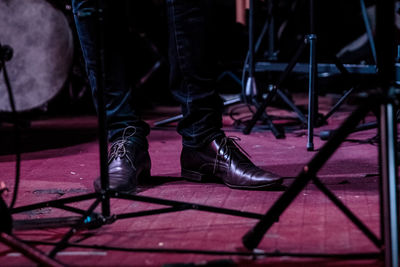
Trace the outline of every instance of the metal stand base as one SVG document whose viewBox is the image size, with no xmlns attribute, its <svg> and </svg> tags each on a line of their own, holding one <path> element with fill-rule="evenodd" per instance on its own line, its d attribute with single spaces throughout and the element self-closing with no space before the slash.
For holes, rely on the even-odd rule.
<svg viewBox="0 0 400 267">
<path fill-rule="evenodd" d="M 349 134 L 367 114 L 371 108 L 377 105 L 377 97 L 371 97 L 370 101 L 366 104 L 358 108 L 341 126 L 332 137 L 319 151 L 308 164 L 304 166 L 302 171 L 291 185 L 267 212 L 259 222 L 243 237 L 242 241 L 246 248 L 251 249 L 257 247 L 264 235 L 273 224 L 278 221 L 280 216 L 306 186 L 311 181 L 362 231 L 381 252 L 390 253 L 392 259 L 385 259 L 393 263 L 398 262 L 398 211 L 397 207 L 398 203 L 397 188 L 397 175 L 395 151 L 396 145 L 396 131 L 394 121 L 395 115 L 394 106 L 390 103 L 382 103 L 380 107 L 381 111 L 381 118 L 380 127 L 382 140 L 380 146 L 382 182 L 382 189 L 381 194 L 383 203 L 382 218 L 384 235 L 381 240 L 337 198 L 332 192 L 328 190 L 318 178 L 317 173 L 328 160 Z M 395 264 L 386 266 L 399 266 Z"/>
<path fill-rule="evenodd" d="M 46 242 L 42 241 L 22 240 L 26 244 L 50 246 L 54 247 L 50 254 L 45 256 L 51 259 L 56 257 L 57 253 L 64 249 L 72 247 L 86 249 L 94 249 L 127 252 L 171 253 L 188 254 L 221 255 L 241 256 L 264 257 L 280 257 L 284 256 L 295 257 L 327 257 L 341 259 L 371 259 L 379 257 L 380 253 L 360 253 L 338 254 L 330 254 L 312 253 L 304 254 L 279 251 L 273 252 L 265 252 L 260 250 L 254 251 L 234 251 L 187 249 L 173 248 L 169 249 L 151 248 L 140 248 L 118 247 L 103 245 L 86 245 L 69 242 L 70 238 L 79 230 L 96 227 L 100 227 L 107 224 L 111 224 L 119 220 L 160 214 L 172 212 L 178 212 L 188 210 L 194 210 L 210 212 L 253 219 L 263 219 L 263 214 L 220 208 L 209 206 L 163 199 L 134 195 L 122 194 L 115 192 L 109 192 L 109 198 L 130 200 L 169 206 L 162 208 L 150 210 L 119 214 L 113 214 L 107 217 L 92 212 L 99 204 L 103 194 L 90 194 L 47 202 L 39 203 L 22 207 L 16 208 L 11 211 L 13 214 L 39 208 L 50 207 L 54 207 L 81 214 L 83 216 L 66 217 L 37 220 L 37 222 L 30 221 L 23 225 L 17 223 L 15 228 L 24 229 L 41 229 L 44 225 L 48 228 L 57 228 L 69 226 L 73 223 L 73 227 L 64 236 L 60 242 Z M 69 204 L 92 199 L 95 198 L 88 211 L 70 207 Z"/>
<path fill-rule="evenodd" d="M 275 89 L 270 91 L 271 100 L 276 93 L 281 97 L 283 93 L 278 89 L 282 83 L 291 72 L 305 73 L 309 73 L 309 92 L 308 115 L 307 120 L 303 115 L 289 99 L 282 98 L 297 114 L 302 123 L 307 125 L 308 136 L 307 145 L 307 151 L 314 151 L 314 145 L 313 141 L 314 135 L 314 127 L 325 124 L 330 116 L 339 108 L 354 89 L 354 86 L 346 93 L 341 98 L 328 113 L 328 114 L 319 118 L 318 113 L 318 100 L 317 81 L 318 73 L 322 73 L 341 74 L 347 77 L 350 73 L 367 74 L 377 74 L 377 67 L 373 65 L 342 64 L 336 56 L 332 57 L 334 64 L 327 64 L 317 63 L 316 56 L 316 51 L 317 35 L 315 34 L 314 25 L 315 9 L 314 0 L 309 0 L 310 20 L 310 33 L 304 37 L 304 41 L 299 47 L 297 52 L 289 63 L 269 62 L 255 62 L 254 57 L 253 39 L 254 31 L 252 26 L 254 18 L 252 8 L 254 8 L 253 0 L 250 0 L 249 45 L 249 63 L 246 67 L 249 71 L 251 77 L 254 77 L 254 72 L 279 71 L 283 72 L 275 86 Z M 360 0 L 360 7 L 374 60 L 376 61 L 376 55 L 375 46 L 364 0 Z M 254 126 L 269 104 L 270 100 L 266 99 L 260 104 L 257 111 L 252 118 L 242 133 L 249 134 Z M 297 62 L 305 47 L 305 44 L 309 45 L 309 62 L 306 64 Z M 266 31 L 265 26 L 254 49 L 257 50 Z M 273 0 L 269 0 L 269 11 L 272 10 Z M 270 29 L 269 39 L 274 39 Z M 266 21 L 272 23 L 270 18 Z M 268 14 L 272 16 L 272 11 Z M 271 53 L 271 48 L 268 52 Z"/>
<path fill-rule="evenodd" d="M 298 50 L 287 66 L 276 84 L 268 94 L 268 96 L 257 109 L 256 113 L 253 116 L 246 127 L 243 131 L 244 134 L 249 134 L 256 123 L 260 118 L 276 93 L 280 96 L 282 96 L 283 92 L 279 92 L 279 88 L 288 75 L 290 74 L 297 63 L 306 45 L 309 45 L 310 49 L 309 58 L 309 101 L 308 118 L 307 120 L 300 110 L 290 101 L 283 98 L 298 115 L 301 121 L 308 126 L 308 137 L 307 150 L 314 150 L 313 139 L 313 132 L 315 121 L 315 112 L 318 111 L 318 94 L 316 90 L 317 63 L 316 58 L 316 42 L 317 38 L 314 29 L 314 0 L 309 0 L 310 18 L 310 34 L 306 35 Z M 254 50 L 253 39 L 254 29 L 253 31 L 254 15 L 254 0 L 250 0 L 249 36 L 249 77 L 254 77 L 255 69 Z"/>
<path fill-rule="evenodd" d="M 79 214 L 80 216 L 33 220 L 25 223 L 17 222 L 16 224 L 19 229 L 34 229 L 64 227 L 73 225 L 70 229 L 62 238 L 60 242 L 51 244 L 55 246 L 48 256 L 53 259 L 61 250 L 74 245 L 68 242 L 78 230 L 83 229 L 100 227 L 106 224 L 111 224 L 118 220 L 140 217 L 187 210 L 196 210 L 255 219 L 262 219 L 262 214 L 222 208 L 191 203 L 175 201 L 143 196 L 126 194 L 110 191 L 109 192 L 95 193 L 29 205 L 12 209 L 11 214 L 47 207 L 53 207 Z M 111 199 L 120 199 L 150 203 L 166 206 L 166 207 L 150 210 L 118 214 L 112 214 L 107 216 L 93 212 L 101 203 L 104 198 Z M 93 200 L 89 208 L 85 210 L 73 207 L 68 205 L 69 204 L 89 200 Z M 218 253 L 215 251 L 193 250 L 187 250 L 191 253 L 212 254 Z M 159 252 L 175 252 L 167 250 L 155 249 Z M 120 249 L 114 248 L 113 250 L 127 251 L 127 249 L 121 248 Z M 241 252 L 229 252 L 232 254 L 241 255 Z M 99 246 L 85 246 L 88 248 L 96 248 Z M 255 255 L 257 254 L 245 252 L 248 254 Z M 37 244 L 39 242 L 31 242 Z"/>
</svg>

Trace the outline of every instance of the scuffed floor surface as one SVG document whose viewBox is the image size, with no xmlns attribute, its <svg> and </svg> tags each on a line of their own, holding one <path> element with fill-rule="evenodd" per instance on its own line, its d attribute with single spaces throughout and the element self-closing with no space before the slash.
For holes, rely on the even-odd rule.
<svg viewBox="0 0 400 267">
<path fill-rule="evenodd" d="M 248 252 L 241 243 L 242 236 L 253 227 L 259 220 L 195 210 L 188 210 L 169 213 L 116 220 L 99 228 L 78 231 L 71 239 L 71 243 L 79 245 L 98 245 L 100 249 L 74 247 L 65 249 L 57 254 L 56 259 L 70 266 L 302 266 L 383 266 L 383 261 L 376 259 L 350 259 L 302 257 L 300 254 L 377 253 L 378 249 L 344 214 L 311 183 L 305 187 L 273 226 L 266 233 L 258 247 L 259 251 L 289 253 L 294 256 L 275 257 L 236 255 L 210 255 L 206 253 L 149 252 L 141 250 L 194 250 L 244 253 Z M 99 167 L 96 118 L 92 116 L 41 119 L 33 121 L 31 127 L 23 131 L 21 177 L 19 192 L 16 207 L 46 201 L 81 195 L 93 192 L 92 182 L 99 174 Z M 151 158 L 153 166 L 151 179 L 142 181 L 138 195 L 226 208 L 255 213 L 264 214 L 283 193 L 283 188 L 272 191 L 233 190 L 217 182 L 199 183 L 186 181 L 181 178 L 179 161 L 181 142 L 173 124 L 153 129 L 149 137 Z M 377 134 L 375 129 L 350 135 L 351 141 L 343 143 L 318 174 L 321 181 L 379 237 L 380 233 L 379 188 L 377 145 L 369 142 Z M 284 184 L 288 187 L 307 162 L 317 153 L 306 151 L 306 130 L 293 128 L 286 132 L 286 139 L 275 139 L 271 132 L 257 128 L 249 135 L 243 135 L 239 129 L 234 127 L 231 119 L 227 115 L 224 119 L 224 127 L 228 135 L 241 138 L 240 144 L 251 156 L 253 162 L 286 178 Z M 7 203 L 11 201 L 15 170 L 15 157 L 12 153 L 12 127 L 5 124 L 1 127 L 3 134 L 0 161 L 1 179 L 11 191 L 3 197 Z M 14 229 L 14 234 L 24 240 L 58 242 L 69 229 L 68 227 L 24 230 Z M 111 215 L 148 210 L 165 206 L 129 200 L 111 199 Z M 47 207 L 13 215 L 15 220 L 25 220 L 71 216 L 76 214 L 51 207 Z M 0 266 L 37 266 L 33 262 L 0 243 Z M 316 129 L 316 134 L 325 129 L 335 129 L 349 114 L 348 108 L 330 117 L 329 124 Z M 152 125 L 161 118 L 167 117 L 178 110 L 158 108 L 155 112 L 147 114 L 146 120 Z M 71 206 L 87 209 L 94 200 L 72 203 Z M 108 250 L 100 246 L 119 247 L 137 250 L 129 252 Z M 315 146 L 318 150 L 326 143 L 315 136 Z M 53 247 L 40 245 L 38 249 L 48 253 Z M 273 114 L 281 115 L 279 110 L 272 110 Z M 101 213 L 101 209 L 97 207 L 96 212 Z"/>
</svg>

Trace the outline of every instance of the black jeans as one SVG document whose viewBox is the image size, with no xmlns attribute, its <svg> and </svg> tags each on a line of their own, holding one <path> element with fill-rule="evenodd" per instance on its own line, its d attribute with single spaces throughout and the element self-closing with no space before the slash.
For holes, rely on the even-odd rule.
<svg viewBox="0 0 400 267">
<path fill-rule="evenodd" d="M 183 118 L 179 123 L 177 129 L 183 139 L 183 145 L 195 148 L 200 147 L 210 142 L 217 137 L 224 134 L 221 129 L 222 125 L 222 101 L 216 91 L 215 84 L 215 65 L 209 52 L 213 45 L 213 41 L 209 32 L 210 26 L 206 18 L 206 1 L 198 0 L 167 0 L 169 35 L 170 84 L 173 95 L 181 103 Z M 132 138 L 135 142 L 147 145 L 146 137 L 149 132 L 149 127 L 140 117 L 134 103 L 135 97 L 135 91 L 131 86 L 128 57 L 130 47 L 127 38 L 127 17 L 121 0 L 109 0 L 105 10 L 105 27 L 104 31 L 105 41 L 104 47 L 105 71 L 105 94 L 107 126 L 111 142 L 121 137 L 123 130 L 130 125 L 136 127 L 136 133 Z M 78 33 L 94 98 L 96 100 L 96 74 L 97 58 L 96 54 L 97 22 L 95 14 L 96 0 L 72 0 L 72 4 Z"/>
</svg>

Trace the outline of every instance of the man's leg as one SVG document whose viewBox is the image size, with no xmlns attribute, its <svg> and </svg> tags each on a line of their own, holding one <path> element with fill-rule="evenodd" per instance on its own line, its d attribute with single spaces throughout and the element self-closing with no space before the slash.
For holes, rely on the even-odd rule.
<svg viewBox="0 0 400 267">
<path fill-rule="evenodd" d="M 232 188 L 243 188 L 247 189 L 269 187 L 282 181 L 278 176 L 260 169 L 253 164 L 242 151 L 234 139 L 226 137 L 222 129 L 222 101 L 216 90 L 215 83 L 215 66 L 212 46 L 213 42 L 210 29 L 212 25 L 207 20 L 207 1 L 197 0 L 167 0 L 170 36 L 171 85 L 173 94 L 182 106 L 183 119 L 178 123 L 178 131 L 183 137 L 183 147 L 181 157 L 182 176 L 186 178 L 199 181 L 208 176 L 216 177 Z"/>
<path fill-rule="evenodd" d="M 108 1 L 105 8 L 104 29 L 105 41 L 104 45 L 105 79 L 104 93 L 107 129 L 109 134 L 109 140 L 112 144 L 110 150 L 109 160 L 110 188 L 118 191 L 131 192 L 135 190 L 139 176 L 150 174 L 150 162 L 146 137 L 149 132 L 149 126 L 141 120 L 133 104 L 134 93 L 131 89 L 128 64 L 129 44 L 126 31 L 127 27 L 124 5 L 124 1 Z M 97 60 L 97 55 L 99 47 L 98 41 L 98 30 L 103 30 L 98 28 L 96 10 L 96 0 L 72 0 L 75 21 L 84 57 L 96 108 L 97 90 L 96 78 Z M 96 191 L 101 190 L 99 179 L 94 182 Z"/>
</svg>

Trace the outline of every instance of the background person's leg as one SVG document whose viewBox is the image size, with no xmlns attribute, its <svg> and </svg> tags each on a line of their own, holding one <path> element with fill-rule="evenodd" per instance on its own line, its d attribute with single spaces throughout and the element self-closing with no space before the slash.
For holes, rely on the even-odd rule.
<svg viewBox="0 0 400 267">
<path fill-rule="evenodd" d="M 131 126 L 136 128 L 135 136 L 131 137 L 135 142 L 139 142 L 143 145 L 147 146 L 146 137 L 149 132 L 149 128 L 147 124 L 141 120 L 137 110 L 134 105 L 134 91 L 132 90 L 129 72 L 129 41 L 127 27 L 126 9 L 124 9 L 125 1 L 107 1 L 107 5 L 105 11 L 105 55 L 105 102 L 107 125 L 109 133 L 109 140 L 112 142 L 122 137 L 123 131 L 126 127 Z M 73 0 L 72 2 L 76 26 L 81 45 L 92 90 L 95 106 L 97 97 L 96 71 L 97 65 L 97 42 L 98 32 L 96 10 L 96 0 Z"/>
<path fill-rule="evenodd" d="M 179 122 L 178 131 L 183 137 L 183 147 L 181 155 L 181 168 L 183 177 L 197 181 L 201 181 L 208 176 L 218 179 L 232 188 L 249 189 L 268 188 L 281 183 L 281 178 L 274 174 L 263 170 L 254 165 L 246 156 L 233 138 L 226 138 L 222 129 L 222 103 L 215 86 L 216 77 L 213 44 L 211 27 L 212 23 L 207 19 L 207 15 L 208 1 L 196 0 L 167 0 L 169 20 L 170 42 L 171 83 L 173 93 L 182 106 L 183 119 Z"/>
<path fill-rule="evenodd" d="M 135 191 L 139 178 L 150 175 L 150 169 L 151 165 L 146 137 L 149 132 L 149 127 L 139 116 L 133 102 L 134 95 L 131 89 L 131 81 L 129 75 L 129 47 L 125 5 L 125 1 L 107 1 L 104 14 L 104 36 L 105 42 L 104 46 L 105 82 L 104 95 L 106 114 L 106 122 L 109 135 L 109 141 L 112 142 L 109 155 L 109 183 L 110 189 L 129 193 Z M 75 21 L 80 41 L 95 102 L 97 98 L 97 55 L 99 47 L 98 40 L 98 28 L 96 12 L 96 0 L 72 0 Z M 96 192 L 101 190 L 100 179 L 96 179 L 94 183 Z"/>
<path fill-rule="evenodd" d="M 218 136 L 222 136 L 222 101 L 217 92 L 215 87 L 216 73 L 216 65 L 214 53 L 212 35 L 211 24 L 207 17 L 207 3 L 210 1 L 192 0 L 167 0 L 170 37 L 169 42 L 170 75 L 171 89 L 173 94 L 182 106 L 183 119 L 178 123 L 178 132 L 183 136 L 183 145 L 194 148 L 203 146 L 209 143 Z"/>
</svg>

